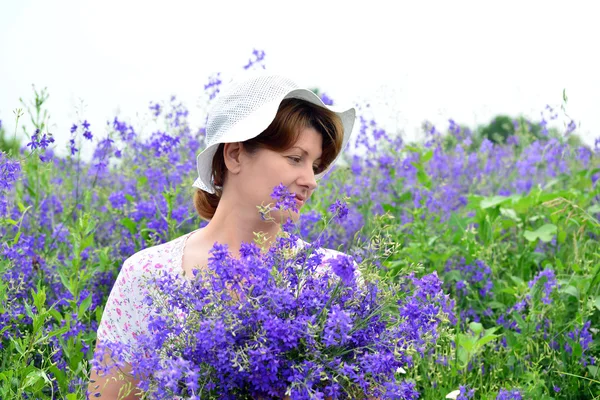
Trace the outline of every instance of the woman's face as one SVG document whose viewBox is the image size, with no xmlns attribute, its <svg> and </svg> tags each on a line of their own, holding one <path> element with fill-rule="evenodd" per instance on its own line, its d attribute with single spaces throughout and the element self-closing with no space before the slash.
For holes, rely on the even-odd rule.
<svg viewBox="0 0 600 400">
<path fill-rule="evenodd" d="M 241 158 L 241 167 L 239 173 L 235 177 L 236 185 L 241 191 L 240 195 L 245 196 L 250 205 L 263 205 L 276 202 L 271 197 L 274 188 L 281 183 L 287 187 L 289 191 L 296 194 L 298 209 L 302 207 L 310 197 L 317 186 L 315 172 L 319 166 L 322 149 L 322 136 L 313 128 L 306 128 L 300 132 L 298 140 L 290 149 L 282 152 L 277 152 L 265 149 L 259 149 L 255 154 L 249 155 L 245 153 Z M 277 210 L 272 210 L 271 215 L 278 222 L 282 216 Z M 298 220 L 298 213 L 292 212 L 292 220 Z M 284 218 L 289 215 L 289 211 L 284 211 Z"/>
</svg>

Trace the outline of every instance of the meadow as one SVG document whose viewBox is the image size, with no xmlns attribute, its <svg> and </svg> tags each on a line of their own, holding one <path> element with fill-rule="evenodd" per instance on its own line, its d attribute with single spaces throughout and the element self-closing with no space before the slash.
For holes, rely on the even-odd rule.
<svg viewBox="0 0 600 400">
<path fill-rule="evenodd" d="M 464 127 L 451 120 L 446 128 L 424 124 L 422 141 L 410 143 L 383 129 L 359 108 L 355 141 L 342 162 L 320 182 L 319 188 L 303 209 L 297 229 L 307 242 L 319 239 L 323 246 L 351 254 L 381 279 L 390 283 L 427 277 L 445 293 L 452 310 L 403 354 L 403 366 L 397 370 L 398 381 L 409 382 L 414 390 L 403 398 L 442 399 L 592 399 L 600 397 L 599 354 L 600 276 L 600 137 L 592 148 L 578 141 L 573 123 L 559 131 L 546 128 L 559 112 L 547 107 L 540 122 L 515 117 L 502 132 Z M 28 138 L 21 144 L 7 140 L 13 132 L 2 131 L 4 151 L 0 156 L 0 334 L 0 399 L 85 399 L 96 332 L 108 294 L 125 259 L 141 249 L 173 239 L 204 225 L 193 209 L 191 185 L 196 176 L 195 156 L 203 147 L 203 127 L 189 126 L 189 110 L 175 98 L 150 104 L 149 111 L 160 129 L 142 134 L 137 128 L 115 117 L 106 128 L 93 127 L 86 120 L 74 121 L 68 143 L 56 143 L 44 123 L 46 93 L 37 91 L 31 107 L 16 118 L 28 117 Z M 327 222 L 336 202 L 346 204 L 344 219 Z M 204 88 L 213 94 L 220 83 L 212 79 Z M 93 149 L 91 160 L 82 160 L 81 149 Z M 55 154 L 56 145 L 69 149 L 64 158 Z M 425 298 L 417 307 L 425 308 L 431 299 Z"/>
</svg>

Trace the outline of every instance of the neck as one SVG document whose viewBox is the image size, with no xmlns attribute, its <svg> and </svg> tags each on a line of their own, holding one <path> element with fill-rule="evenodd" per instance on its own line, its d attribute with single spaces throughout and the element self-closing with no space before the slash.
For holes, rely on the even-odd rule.
<svg viewBox="0 0 600 400">
<path fill-rule="evenodd" d="M 223 196 L 220 201 L 214 217 L 209 222 L 207 226 L 203 228 L 204 234 L 204 239 L 212 246 L 215 242 L 228 245 L 229 250 L 234 256 L 238 256 L 240 247 L 243 242 L 248 243 L 254 243 L 255 239 L 254 232 L 262 232 L 266 234 L 268 239 L 265 245 L 267 249 L 273 242 L 275 237 L 280 230 L 280 226 L 278 223 L 262 220 L 257 208 L 255 207 L 250 208 L 238 200 Z"/>
</svg>

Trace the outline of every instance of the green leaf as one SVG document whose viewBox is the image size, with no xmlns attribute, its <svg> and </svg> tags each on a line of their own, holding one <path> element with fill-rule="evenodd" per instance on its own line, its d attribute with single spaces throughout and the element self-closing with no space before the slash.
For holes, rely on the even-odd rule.
<svg viewBox="0 0 600 400">
<path fill-rule="evenodd" d="M 14 237 L 12 245 L 15 246 L 17 244 L 20 237 L 22 233 L 23 232 L 19 230 L 15 236 L 15 239 Z"/>
<path fill-rule="evenodd" d="M 533 242 L 539 239 L 545 242 L 550 242 L 554 236 L 557 231 L 557 226 L 553 224 L 546 224 L 533 231 L 525 230 L 523 235 L 528 241 Z"/>
<path fill-rule="evenodd" d="M 436 235 L 428 239 L 427 245 L 430 246 L 432 246 L 435 241 L 440 237 Z"/>
<path fill-rule="evenodd" d="M 68 275 L 68 272 L 61 268 L 57 268 L 57 271 L 62 283 L 63 283 L 64 287 L 67 288 L 73 295 L 73 290 L 72 290 Z"/>
<path fill-rule="evenodd" d="M 491 302 L 487 302 L 487 304 L 490 308 L 495 309 L 505 309 L 507 306 L 504 304 L 500 302 L 496 301 L 489 301 Z"/>
<path fill-rule="evenodd" d="M 125 217 L 120 221 L 123 226 L 128 229 L 128 230 L 131 234 L 134 237 L 137 232 L 137 226 L 135 222 L 134 221 L 127 217 Z"/>
<path fill-rule="evenodd" d="M 519 222 L 520 220 L 517 214 L 514 209 L 506 208 L 501 207 L 500 210 L 501 215 L 502 215 L 515 221 Z"/>
<path fill-rule="evenodd" d="M 462 347 L 458 349 L 458 358 L 462 366 L 466 366 L 468 364 L 469 358 L 468 351 L 467 351 Z"/>
<path fill-rule="evenodd" d="M 453 281 L 457 282 L 458 281 L 463 280 L 461 273 L 457 270 L 451 270 L 451 271 L 447 273 L 446 272 L 444 276 L 445 280 L 449 281 Z"/>
<path fill-rule="evenodd" d="M 509 200 L 509 197 L 501 196 L 493 196 L 484 199 L 481 201 L 480 206 L 483 209 L 485 209 L 497 206 Z"/>
<path fill-rule="evenodd" d="M 448 221 L 448 225 L 451 227 L 455 227 L 460 231 L 465 231 L 467 226 L 467 218 L 463 218 L 458 215 L 459 214 L 453 213 L 452 213 Z"/>
<path fill-rule="evenodd" d="M 432 157 L 433 155 L 433 150 L 430 150 L 425 153 L 421 155 L 421 161 L 424 163 L 428 162 Z"/>
<path fill-rule="evenodd" d="M 560 244 L 564 243 L 567 237 L 567 232 L 564 230 L 562 230 L 558 232 L 557 240 Z"/>
<path fill-rule="evenodd" d="M 36 369 L 36 370 L 29 372 L 25 380 L 23 389 L 32 386 L 38 382 L 39 380 L 44 379 L 45 374 L 43 371 L 39 370 Z"/>
<path fill-rule="evenodd" d="M 477 341 L 477 345 L 480 347 L 481 347 L 497 338 L 501 336 L 501 335 L 490 334 L 485 336 L 484 336 Z"/>
<path fill-rule="evenodd" d="M 599 311 L 600 309 L 600 296 L 599 296 L 595 298 L 594 305 Z"/>
<path fill-rule="evenodd" d="M 512 281 L 519 285 L 523 285 L 525 284 L 524 280 L 519 277 L 512 275 L 510 277 Z"/>
<path fill-rule="evenodd" d="M 48 310 L 48 313 L 53 316 L 57 323 L 63 320 L 62 314 L 61 316 L 60 313 L 53 308 L 52 308 Z"/>
<path fill-rule="evenodd" d="M 39 288 L 41 289 L 37 292 L 33 292 L 33 288 L 32 290 L 32 294 L 34 299 L 34 304 L 36 308 L 38 313 L 41 313 L 44 308 L 46 300 L 45 288 Z"/>
<path fill-rule="evenodd" d="M 21 213 L 22 213 L 29 207 L 27 207 L 21 202 L 19 200 L 17 204 L 20 212 Z M 32 193 L 32 197 L 36 197 L 33 195 Z"/>
<path fill-rule="evenodd" d="M 405 202 L 408 201 L 412 200 L 412 192 L 408 191 L 407 191 L 398 197 L 398 198 L 396 202 L 397 204 L 400 203 L 400 204 Z"/>
<path fill-rule="evenodd" d="M 417 177 L 418 182 L 426 188 L 429 189 L 431 188 L 431 182 L 430 178 L 425 171 L 421 168 L 419 168 L 416 175 Z"/>
<path fill-rule="evenodd" d="M 59 335 L 61 335 L 69 331 L 70 327 L 71 326 L 64 326 L 60 328 L 59 328 L 48 333 L 48 337 L 53 337 Z"/>
<path fill-rule="evenodd" d="M 571 295 L 578 299 L 579 299 L 579 292 L 577 288 L 571 285 L 561 289 L 560 291 Z"/>
<path fill-rule="evenodd" d="M 572 354 L 575 359 L 580 359 L 583 352 L 583 350 L 581 345 L 579 342 L 575 342 L 572 346 Z"/>
<path fill-rule="evenodd" d="M 405 149 L 411 151 L 411 152 L 420 153 L 421 150 L 417 147 L 414 145 L 413 145 L 408 144 L 404 146 Z"/>
<path fill-rule="evenodd" d="M 477 322 L 472 322 L 469 324 L 469 328 L 477 335 L 481 332 L 482 332 L 483 328 L 482 324 Z"/>
<path fill-rule="evenodd" d="M 475 342 L 472 337 L 462 334 L 458 334 L 458 341 L 459 347 L 463 348 L 465 350 L 470 353 L 474 350 Z"/>
<path fill-rule="evenodd" d="M 600 204 L 595 204 L 587 209 L 587 211 L 589 214 L 593 214 L 600 213 Z"/>
<path fill-rule="evenodd" d="M 382 204 L 382 209 L 383 207 L 384 211 L 392 214 L 395 214 L 397 210 L 397 208 L 389 204 Z"/>
<path fill-rule="evenodd" d="M 82 301 L 79 307 L 78 316 L 80 319 L 82 316 L 87 310 L 91 304 L 92 300 L 92 296 L 90 293 L 87 298 Z"/>
</svg>

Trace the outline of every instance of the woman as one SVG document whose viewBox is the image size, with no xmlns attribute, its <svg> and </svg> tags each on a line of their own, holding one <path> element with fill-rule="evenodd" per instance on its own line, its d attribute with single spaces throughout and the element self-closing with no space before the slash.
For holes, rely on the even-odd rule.
<svg viewBox="0 0 600 400">
<path fill-rule="evenodd" d="M 144 277 L 165 270 L 181 275 L 183 279 L 193 278 L 193 269 L 203 269 L 207 267 L 210 250 L 215 242 L 226 244 L 234 257 L 238 256 L 241 244 L 253 242 L 256 232 L 266 233 L 271 244 L 281 227 L 272 221 L 282 221 L 282 217 L 276 209 L 269 214 L 274 219 L 264 219 L 256 207 L 274 202 L 270 195 L 278 184 L 283 184 L 296 195 L 298 211 L 317 187 L 317 182 L 333 164 L 349 140 L 355 117 L 355 110 L 335 111 L 322 103 L 319 97 L 284 77 L 260 73 L 232 83 L 220 93 L 209 113 L 206 129 L 206 149 L 197 156 L 198 176 L 193 185 L 197 190 L 194 196 L 194 205 L 200 217 L 209 221 L 206 226 L 169 242 L 142 250 L 125 261 L 108 299 L 98 331 L 98 343 L 118 343 L 124 345 L 123 360 L 129 361 L 137 340 L 147 333 L 147 321 L 152 311 L 143 301 L 142 282 Z M 115 369 L 104 371 L 102 367 L 109 364 L 110 358 L 106 352 L 104 361 L 93 368 L 88 389 L 90 396 L 99 394 L 104 398 L 114 398 L 130 389 L 127 399 L 137 398 L 135 386 L 137 382 L 127 376 L 131 371 L 131 365 L 126 362 L 121 369 L 125 376 Z M 325 257 L 334 256 L 337 252 L 327 249 Z M 298 212 L 292 212 L 293 219 L 298 220 Z"/>
</svg>

